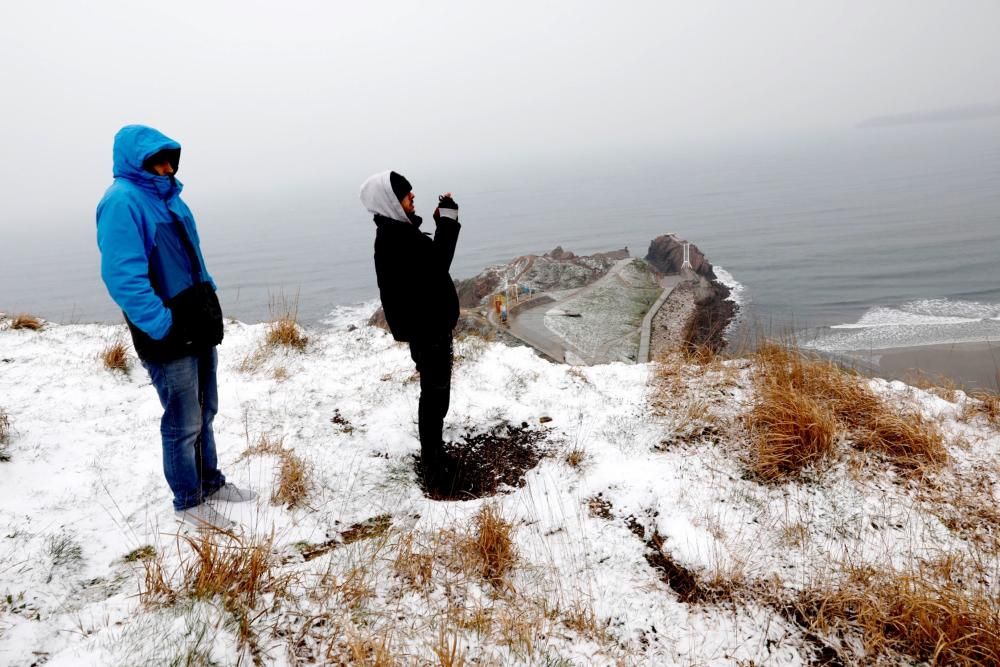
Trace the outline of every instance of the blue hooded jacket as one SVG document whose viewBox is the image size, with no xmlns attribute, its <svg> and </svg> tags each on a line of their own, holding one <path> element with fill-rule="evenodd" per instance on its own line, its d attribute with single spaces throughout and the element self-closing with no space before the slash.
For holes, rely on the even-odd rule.
<svg viewBox="0 0 1000 667">
<path fill-rule="evenodd" d="M 192 212 L 179 196 L 183 186 L 172 177 L 156 175 L 143 169 L 144 160 L 163 150 L 175 151 L 178 161 L 181 145 L 152 128 L 139 125 L 128 125 L 115 135 L 113 152 L 114 180 L 97 207 L 97 241 L 101 254 L 101 275 L 110 295 L 123 311 L 131 324 L 154 341 L 162 341 L 170 332 L 176 315 L 168 305 L 172 299 L 200 282 L 208 284 L 214 293 L 216 286 L 206 269 Z M 186 233 L 186 241 L 175 225 L 180 224 Z M 198 267 L 193 266 L 192 257 L 197 257 Z"/>
</svg>

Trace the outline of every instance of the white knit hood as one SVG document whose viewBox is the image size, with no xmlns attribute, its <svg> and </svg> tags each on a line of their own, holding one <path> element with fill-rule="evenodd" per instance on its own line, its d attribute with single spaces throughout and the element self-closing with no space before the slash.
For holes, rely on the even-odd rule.
<svg viewBox="0 0 1000 667">
<path fill-rule="evenodd" d="M 390 177 L 390 170 L 371 175 L 361 186 L 360 193 L 361 203 L 369 212 L 402 222 L 409 222 L 409 218 L 395 195 L 391 186 Z"/>
</svg>

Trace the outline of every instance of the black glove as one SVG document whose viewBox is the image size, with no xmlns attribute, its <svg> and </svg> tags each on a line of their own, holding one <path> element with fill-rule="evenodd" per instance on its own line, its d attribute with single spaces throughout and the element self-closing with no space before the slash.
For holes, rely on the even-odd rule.
<svg viewBox="0 0 1000 667">
<path fill-rule="evenodd" d="M 435 210 L 433 216 L 436 222 L 440 222 L 441 218 L 446 218 L 458 221 L 458 205 L 450 195 L 440 195 L 438 207 Z"/>
</svg>

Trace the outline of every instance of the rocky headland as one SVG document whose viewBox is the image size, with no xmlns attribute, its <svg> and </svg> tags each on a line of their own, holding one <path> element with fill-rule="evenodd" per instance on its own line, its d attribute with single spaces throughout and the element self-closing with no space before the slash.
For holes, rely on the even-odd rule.
<svg viewBox="0 0 1000 667">
<path fill-rule="evenodd" d="M 488 267 L 475 276 L 455 281 L 462 310 L 457 335 L 481 335 L 514 345 L 528 344 L 553 361 L 589 365 L 611 361 L 642 362 L 671 350 L 708 348 L 716 352 L 726 347 L 725 331 L 737 313 L 737 304 L 730 299 L 730 290 L 718 280 L 711 263 L 697 246 L 669 233 L 652 240 L 644 259 L 632 258 L 627 248 L 581 256 L 559 247 L 540 255 L 528 254 Z M 494 297 L 504 295 L 509 320 L 501 322 L 494 308 Z M 639 359 L 644 326 L 649 328 L 648 358 Z M 387 327 L 381 308 L 368 320 L 371 325 Z"/>
</svg>

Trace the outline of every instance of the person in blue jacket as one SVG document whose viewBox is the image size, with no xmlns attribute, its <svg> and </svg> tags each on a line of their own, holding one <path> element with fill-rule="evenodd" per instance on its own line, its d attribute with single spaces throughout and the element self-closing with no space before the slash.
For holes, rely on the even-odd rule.
<svg viewBox="0 0 1000 667">
<path fill-rule="evenodd" d="M 115 135 L 113 152 L 113 182 L 97 206 L 97 241 L 101 256 L 101 276 L 113 300 L 122 309 L 136 350 L 155 387 L 164 410 L 161 422 L 163 470 L 173 496 L 173 506 L 178 519 L 201 527 L 225 528 L 232 523 L 205 501 L 249 501 L 257 494 L 228 483 L 218 467 L 213 421 L 218 409 L 216 346 L 223 340 L 223 321 L 215 283 L 206 268 L 192 212 L 179 197 L 183 186 L 176 178 L 182 146 L 153 128 L 130 124 Z"/>
</svg>

